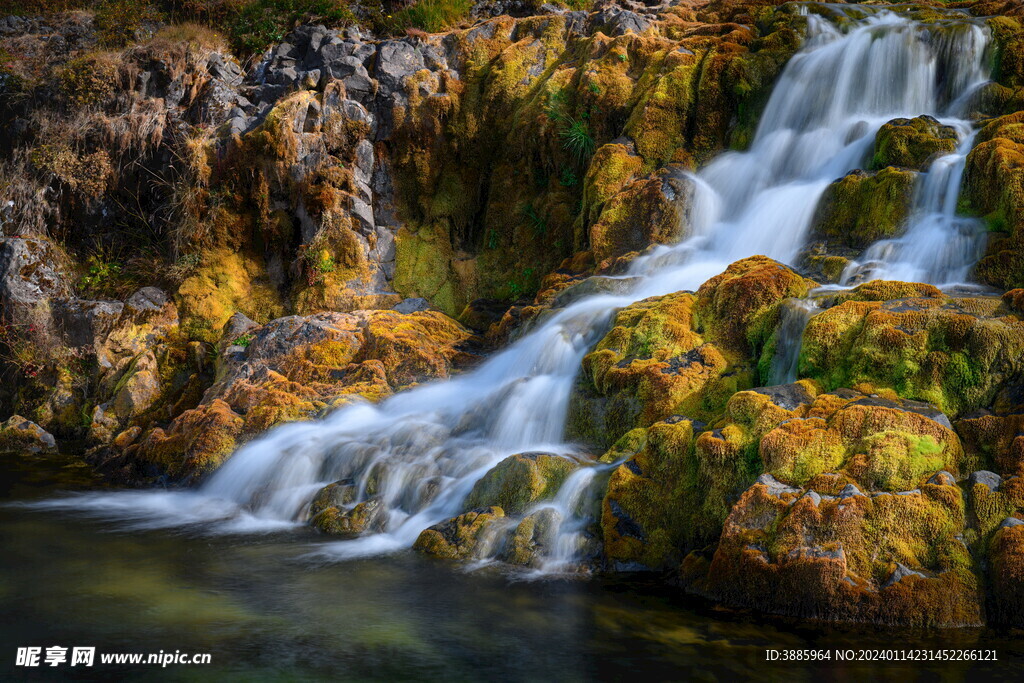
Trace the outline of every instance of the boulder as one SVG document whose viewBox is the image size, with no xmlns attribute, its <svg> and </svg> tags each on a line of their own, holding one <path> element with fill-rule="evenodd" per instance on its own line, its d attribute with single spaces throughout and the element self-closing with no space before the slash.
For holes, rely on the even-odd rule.
<svg viewBox="0 0 1024 683">
<path fill-rule="evenodd" d="M 55 438 L 37 424 L 19 415 L 14 415 L 0 425 L 0 451 L 11 453 L 27 453 L 31 454 L 52 453 L 57 452 L 57 446 Z"/>
<path fill-rule="evenodd" d="M 499 507 L 507 514 L 514 515 L 524 513 L 530 505 L 538 501 L 550 499 L 555 496 L 570 473 L 580 466 L 574 460 L 554 454 L 530 452 L 509 456 L 488 472 L 476 483 L 465 501 L 465 507 L 472 508 Z"/>
<path fill-rule="evenodd" d="M 414 549 L 422 553 L 448 559 L 469 559 L 477 556 L 486 539 L 490 528 L 505 517 L 504 511 L 499 506 L 473 509 L 458 516 L 430 527 L 421 532 L 414 545 Z"/>
<path fill-rule="evenodd" d="M 900 118 L 892 120 L 882 126 L 876 136 L 871 166 L 877 170 L 889 166 L 904 167 L 924 171 L 935 157 L 954 152 L 959 141 L 954 127 L 942 125 L 935 117 L 924 115 L 912 119 Z"/>
</svg>

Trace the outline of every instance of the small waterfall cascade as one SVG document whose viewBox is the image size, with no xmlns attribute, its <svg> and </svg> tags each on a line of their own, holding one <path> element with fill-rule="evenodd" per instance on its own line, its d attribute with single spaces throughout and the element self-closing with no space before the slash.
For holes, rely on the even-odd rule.
<svg viewBox="0 0 1024 683">
<path fill-rule="evenodd" d="M 797 299 L 793 298 L 783 302 L 782 312 L 776 334 L 776 345 L 771 364 L 771 371 L 768 380 L 769 385 L 787 384 L 796 381 L 797 377 L 799 355 L 801 350 L 803 333 L 809 321 L 820 309 L 818 301 L 812 298 Z"/>
<path fill-rule="evenodd" d="M 972 147 L 975 134 L 964 122 L 956 122 L 960 141 L 954 152 L 935 159 L 917 183 L 912 211 L 905 233 L 897 238 L 879 241 L 868 248 L 857 262 L 851 262 L 844 271 L 839 284 L 846 286 L 873 279 L 899 280 L 949 286 L 965 282 L 971 269 L 984 253 L 986 233 L 981 221 L 974 218 L 958 216 L 956 210 L 966 159 Z"/>
<path fill-rule="evenodd" d="M 556 454 L 582 461 L 552 500 L 539 502 L 525 514 L 548 529 L 538 572 L 558 573 L 574 568 L 587 541 L 588 511 L 603 467 L 562 441 L 569 398 L 583 356 L 601 338 L 616 310 L 646 297 L 694 289 L 738 259 L 761 254 L 792 264 L 803 245 L 820 196 L 830 181 L 863 164 L 879 127 L 893 118 L 930 114 L 940 118 L 986 79 L 986 30 L 964 16 L 953 31 L 934 28 L 881 9 L 843 31 L 817 15 L 809 14 L 806 44 L 786 65 L 769 99 L 749 151 L 723 153 L 692 178 L 694 193 L 688 231 L 676 245 L 655 247 L 631 265 L 631 288 L 621 295 L 594 295 L 569 304 L 470 373 L 409 389 L 378 404 L 354 404 L 317 421 L 283 425 L 242 447 L 195 491 L 98 494 L 52 503 L 149 527 L 199 523 L 228 533 L 304 523 L 312 496 L 326 484 L 347 479 L 358 490 L 353 504 L 375 499 L 384 512 L 372 530 L 360 537 L 319 546 L 335 558 L 352 558 L 409 548 L 424 529 L 461 513 L 463 503 L 479 478 L 509 455 L 533 451 Z M 966 231 L 966 225 L 951 219 L 959 176 L 954 158 L 933 164 L 921 193 L 921 215 L 942 215 L 942 230 Z M 814 308 L 808 302 L 788 305 L 777 360 L 778 382 L 794 378 L 800 335 Z M 915 262 L 916 255 L 897 240 L 872 257 L 887 268 Z M 478 560 L 500 556 L 509 530 L 521 519 L 496 525 L 492 541 L 481 545 Z M 944 232 L 921 229 L 911 239 L 938 239 Z M 951 264 L 952 256 L 939 256 L 933 261 Z M 966 155 L 968 136 L 957 153 Z M 863 276 L 876 277 L 882 266 Z"/>
</svg>

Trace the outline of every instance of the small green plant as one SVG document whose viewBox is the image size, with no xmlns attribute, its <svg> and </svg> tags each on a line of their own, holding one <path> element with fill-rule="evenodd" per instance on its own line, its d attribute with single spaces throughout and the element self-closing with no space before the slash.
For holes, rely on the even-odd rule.
<svg viewBox="0 0 1024 683">
<path fill-rule="evenodd" d="M 547 224 L 544 218 L 538 214 L 531 203 L 527 202 L 522 206 L 521 211 L 528 222 L 534 235 L 538 237 L 547 233 Z"/>
<path fill-rule="evenodd" d="M 248 348 L 251 344 L 255 337 L 254 333 L 246 333 L 238 337 L 233 343 L 244 348 Z"/>
<path fill-rule="evenodd" d="M 488 232 L 487 241 L 487 248 L 492 250 L 498 247 L 498 234 L 495 229 L 491 228 Z"/>
<path fill-rule="evenodd" d="M 588 124 L 584 120 L 566 117 L 562 128 L 559 134 L 562 139 L 563 148 L 579 162 L 581 163 L 592 155 L 596 147 L 595 141 L 591 134 Z"/>
<path fill-rule="evenodd" d="M 588 88 L 591 93 L 598 95 L 602 92 L 599 84 L 595 82 L 591 82 L 588 84 Z"/>
<path fill-rule="evenodd" d="M 626 53 L 619 53 L 618 57 L 620 61 L 624 62 L 628 61 L 628 54 Z"/>
<path fill-rule="evenodd" d="M 564 187 L 573 187 L 579 182 L 578 178 L 571 168 L 566 167 L 561 170 L 559 177 L 560 184 Z"/>
<path fill-rule="evenodd" d="M 79 280 L 78 285 L 83 293 L 91 295 L 101 294 L 111 289 L 116 279 L 121 275 L 122 267 L 119 263 L 107 260 L 98 254 L 88 257 L 86 271 Z"/>
</svg>

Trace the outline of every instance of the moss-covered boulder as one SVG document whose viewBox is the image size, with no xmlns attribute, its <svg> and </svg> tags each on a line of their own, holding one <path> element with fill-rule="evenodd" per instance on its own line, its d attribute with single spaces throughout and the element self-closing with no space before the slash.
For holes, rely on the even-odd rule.
<svg viewBox="0 0 1024 683">
<path fill-rule="evenodd" d="M 910 491 L 869 495 L 853 488 L 832 494 L 783 486 L 766 477 L 746 490 L 730 512 L 714 553 L 693 553 L 682 563 L 681 576 L 687 589 L 730 604 L 802 618 L 924 626 L 960 626 L 981 624 L 984 612 L 980 578 L 975 571 L 969 548 L 959 539 L 966 525 L 965 501 L 961 490 L 949 479 L 924 484 Z"/>
<path fill-rule="evenodd" d="M 18 415 L 14 415 L 0 425 L 0 452 L 7 453 L 26 453 L 30 454 L 53 453 L 57 451 L 57 446 L 55 438 L 37 424 Z"/>
<path fill-rule="evenodd" d="M 433 526 L 421 532 L 414 545 L 414 549 L 422 553 L 446 559 L 464 560 L 479 556 L 488 539 L 488 531 L 506 515 L 500 506 L 474 509 L 446 521 Z"/>
<path fill-rule="evenodd" d="M 889 166 L 909 168 L 923 171 L 936 156 L 953 152 L 958 142 L 956 131 L 953 127 L 943 125 L 933 117 L 925 115 L 911 119 L 901 118 L 892 120 L 882 126 L 876 136 L 871 164 L 872 169 L 882 169 Z"/>
<path fill-rule="evenodd" d="M 501 507 L 508 515 L 522 514 L 534 502 L 553 498 L 571 472 L 579 467 L 578 463 L 569 458 L 551 454 L 531 452 L 509 456 L 485 474 L 475 485 L 465 501 L 465 508 Z"/>
<path fill-rule="evenodd" d="M 610 331 L 585 358 L 570 405 L 570 436 L 606 449 L 627 431 L 677 415 L 707 420 L 718 415 L 732 393 L 754 385 L 756 364 L 751 361 L 770 337 L 778 320 L 780 303 L 786 298 L 804 296 L 815 284 L 767 257 L 751 257 L 731 265 L 727 271 L 705 283 L 696 293 L 682 292 L 637 302 L 618 312 Z"/>
<path fill-rule="evenodd" d="M 890 167 L 886 167 L 876 173 L 855 170 L 830 184 L 820 199 L 813 222 L 814 233 L 831 244 L 858 249 L 862 249 L 879 240 L 893 237 L 899 234 L 909 213 L 916 176 L 916 172 Z"/>
<path fill-rule="evenodd" d="M 689 533 L 687 509 L 695 504 L 692 499 L 700 495 L 697 482 L 693 480 L 694 468 L 693 448 L 694 422 L 684 419 L 670 419 L 656 423 L 645 429 L 635 429 L 623 436 L 601 460 L 610 463 L 626 458 L 611 474 L 602 503 L 600 522 L 603 545 L 603 560 L 609 568 L 618 570 L 663 569 L 677 564 Z"/>
<path fill-rule="evenodd" d="M 913 285 L 870 283 L 839 297 L 840 302 L 811 318 L 804 332 L 798 374 L 821 381 L 827 389 L 865 385 L 892 390 L 901 397 L 929 402 L 951 415 L 990 405 L 1007 382 L 1013 381 L 1024 369 L 1024 321 L 997 297 L 948 298 L 930 287 L 924 297 L 912 293 Z"/>
<path fill-rule="evenodd" d="M 991 591 L 990 614 L 993 621 L 1003 625 L 1018 628 L 1024 626 L 1024 519 L 1020 517 L 1007 517 L 993 536 L 989 551 Z"/>
<path fill-rule="evenodd" d="M 976 269 L 977 278 L 1005 290 L 1024 286 L 1024 112 L 1018 112 L 992 120 L 978 133 L 974 147 L 968 157 L 964 174 L 963 197 L 969 209 L 983 217 L 993 235 L 986 255 L 979 263 Z"/>
</svg>

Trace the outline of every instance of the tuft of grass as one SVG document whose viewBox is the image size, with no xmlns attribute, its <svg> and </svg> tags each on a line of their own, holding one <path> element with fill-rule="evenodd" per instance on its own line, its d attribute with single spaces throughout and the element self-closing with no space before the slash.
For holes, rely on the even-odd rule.
<svg viewBox="0 0 1024 683">
<path fill-rule="evenodd" d="M 422 30 L 428 32 L 439 32 L 452 27 L 467 19 L 474 2 L 470 0 L 420 0 L 414 4 L 392 15 L 385 15 L 385 22 L 392 33 L 399 33 L 410 28 Z"/>
<path fill-rule="evenodd" d="M 596 144 L 586 121 L 567 117 L 563 120 L 563 126 L 559 134 L 562 139 L 563 148 L 581 164 L 595 152 Z"/>
</svg>

